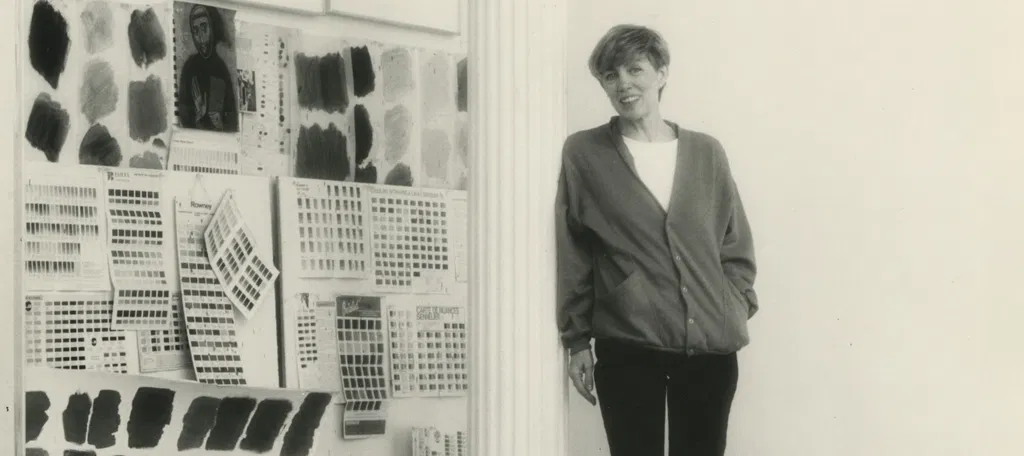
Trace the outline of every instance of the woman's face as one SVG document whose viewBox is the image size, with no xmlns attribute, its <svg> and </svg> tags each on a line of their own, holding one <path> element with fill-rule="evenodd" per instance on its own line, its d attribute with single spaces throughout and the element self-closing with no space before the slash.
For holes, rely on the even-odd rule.
<svg viewBox="0 0 1024 456">
<path fill-rule="evenodd" d="M 667 66 L 656 70 L 646 55 L 640 55 L 617 68 L 609 70 L 599 76 L 603 88 L 615 109 L 621 117 L 630 120 L 640 120 L 653 113 L 657 113 L 659 104 L 658 92 L 665 85 L 667 74 Z"/>
</svg>

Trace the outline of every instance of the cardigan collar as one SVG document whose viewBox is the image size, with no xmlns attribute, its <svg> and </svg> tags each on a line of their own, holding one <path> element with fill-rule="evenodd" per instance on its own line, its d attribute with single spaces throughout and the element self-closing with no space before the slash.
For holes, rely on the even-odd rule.
<svg viewBox="0 0 1024 456">
<path fill-rule="evenodd" d="M 607 126 L 607 130 L 611 140 L 622 161 L 645 190 L 651 202 L 665 215 L 671 214 L 676 202 L 676 197 L 683 182 L 684 176 L 684 171 L 688 165 L 687 161 L 689 157 L 689 142 L 684 139 L 684 129 L 680 128 L 678 124 L 668 120 L 663 121 L 675 131 L 677 142 L 677 154 L 676 165 L 673 176 L 672 191 L 667 208 L 663 207 L 654 195 L 644 183 L 636 170 L 634 160 L 623 139 L 623 135 L 618 122 L 620 116 L 612 116 Z"/>
</svg>

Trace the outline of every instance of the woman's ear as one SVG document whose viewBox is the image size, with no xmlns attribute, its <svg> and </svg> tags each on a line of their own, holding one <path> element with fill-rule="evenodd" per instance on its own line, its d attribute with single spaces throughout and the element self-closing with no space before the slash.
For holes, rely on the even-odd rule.
<svg viewBox="0 0 1024 456">
<path fill-rule="evenodd" d="M 661 80 L 661 84 L 660 88 L 664 88 L 667 83 L 669 72 L 669 65 L 665 65 L 657 70 L 660 76 Z"/>
</svg>

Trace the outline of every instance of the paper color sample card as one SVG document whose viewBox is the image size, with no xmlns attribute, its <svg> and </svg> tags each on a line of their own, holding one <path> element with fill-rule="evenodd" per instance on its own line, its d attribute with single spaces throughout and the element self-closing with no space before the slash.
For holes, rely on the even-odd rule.
<svg viewBox="0 0 1024 456">
<path fill-rule="evenodd" d="M 152 331 L 138 331 L 139 371 L 143 373 L 147 373 L 178 370 L 190 367 L 189 356 L 186 345 L 184 317 L 181 311 L 181 298 L 180 293 L 173 293 L 172 298 L 172 318 L 174 325 L 172 329 Z"/>
<path fill-rule="evenodd" d="M 168 160 L 168 170 L 201 173 L 236 175 L 240 173 L 240 156 L 241 144 L 237 136 L 187 129 L 177 129 L 172 137 L 171 142 L 171 149 Z"/>
<path fill-rule="evenodd" d="M 105 292 L 33 294 L 25 296 L 25 362 L 27 366 L 43 366 L 62 369 L 102 371 L 127 374 L 133 369 L 128 351 L 127 332 L 110 330 L 113 305 L 110 291 Z"/>
<path fill-rule="evenodd" d="M 226 385 L 246 385 L 243 369 L 239 341 L 236 329 L 234 309 L 209 261 L 204 240 L 204 229 L 213 217 L 212 204 L 183 199 L 176 199 L 177 245 L 183 309 L 190 353 L 196 377 L 199 382 Z"/>
<path fill-rule="evenodd" d="M 324 300 L 308 293 L 302 293 L 297 314 L 297 323 L 298 369 L 299 387 L 303 389 L 313 389 L 337 392 L 342 391 L 338 336 L 338 324 L 337 303 L 332 299 Z"/>
<path fill-rule="evenodd" d="M 375 289 L 384 292 L 429 293 L 445 293 L 454 274 L 450 262 L 451 255 L 449 243 L 447 201 L 442 191 L 425 189 L 376 186 L 369 189 L 372 230 L 372 248 L 374 261 Z"/>
<path fill-rule="evenodd" d="M 343 425 L 343 437 L 347 439 L 383 435 L 386 429 L 388 389 L 385 355 L 385 335 L 382 316 L 381 301 L 380 297 L 348 296 L 338 296 L 336 300 L 338 317 L 337 322 L 337 333 L 342 374 L 344 404 Z"/>
<path fill-rule="evenodd" d="M 233 196 L 233 190 L 228 190 L 223 196 L 204 234 L 205 243 L 214 274 L 223 286 L 229 299 L 246 318 L 251 318 L 258 309 L 258 305 L 267 294 L 273 294 L 273 284 L 279 273 L 271 259 L 259 254 L 256 248 L 253 235 L 242 217 Z"/>
<path fill-rule="evenodd" d="M 239 21 L 236 48 L 238 57 L 239 85 L 239 96 L 241 116 L 240 134 L 242 146 L 240 158 L 242 173 L 246 175 L 289 176 L 292 158 L 290 151 L 292 112 L 292 99 L 289 87 L 290 61 L 289 42 L 295 31 L 291 29 L 253 22 Z"/>
<path fill-rule="evenodd" d="M 362 278 L 368 276 L 370 252 L 368 241 L 369 232 L 367 215 L 366 187 L 358 184 L 304 179 L 280 179 L 282 230 L 285 235 L 298 241 L 299 277 L 308 278 Z"/>
<path fill-rule="evenodd" d="M 157 172 L 148 172 L 106 169 L 106 177 L 110 270 L 115 291 L 113 329 L 146 330 L 167 329 L 172 327 L 170 288 L 167 278 L 170 262 L 168 255 L 167 243 L 170 239 L 161 203 L 162 189 L 162 175 Z"/>
<path fill-rule="evenodd" d="M 110 290 L 110 279 L 106 259 L 106 216 L 101 175 L 95 169 L 78 167 L 68 168 L 45 164 L 26 163 L 24 203 L 23 259 L 25 291 L 75 290 L 80 291 Z"/>
<path fill-rule="evenodd" d="M 464 396 L 468 391 L 466 314 L 464 307 L 449 305 L 390 305 L 388 316 L 388 323 L 391 346 L 391 368 L 393 397 L 431 397 Z"/>
<path fill-rule="evenodd" d="M 452 257 L 455 280 L 463 283 L 468 282 L 468 233 L 469 229 L 468 222 L 468 193 L 464 191 L 450 191 L 448 205 L 449 229 Z"/>
<path fill-rule="evenodd" d="M 432 427 L 414 427 L 412 430 L 412 456 L 468 456 L 468 444 L 465 431 L 449 432 L 443 432 L 436 428 Z"/>
</svg>

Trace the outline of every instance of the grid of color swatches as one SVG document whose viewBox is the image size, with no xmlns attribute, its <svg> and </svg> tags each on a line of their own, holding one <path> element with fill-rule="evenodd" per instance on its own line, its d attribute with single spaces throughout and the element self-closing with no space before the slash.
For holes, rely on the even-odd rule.
<svg viewBox="0 0 1024 456">
<path fill-rule="evenodd" d="M 27 366 L 38 365 L 61 369 L 92 370 L 120 373 L 129 373 L 129 361 L 126 332 L 110 330 L 113 304 L 109 292 L 90 292 L 86 293 L 58 293 L 25 296 L 25 353 Z"/>
<path fill-rule="evenodd" d="M 455 273 L 450 262 L 447 203 L 442 193 L 419 189 L 389 188 L 373 187 L 369 189 L 372 230 L 372 246 L 374 261 L 375 286 L 378 290 L 385 291 L 435 293 L 443 292 L 445 281 Z"/>
<path fill-rule="evenodd" d="M 337 323 L 337 335 L 341 367 L 342 391 L 344 399 L 343 434 L 344 438 L 357 438 L 384 434 L 387 411 L 388 387 L 385 356 L 385 338 L 380 297 L 340 296 L 336 299 L 338 316 Z"/>
<path fill-rule="evenodd" d="M 465 431 L 451 432 L 443 432 L 434 427 L 414 427 L 412 430 L 412 456 L 468 456 L 468 444 Z"/>
<path fill-rule="evenodd" d="M 147 373 L 178 370 L 189 367 L 189 356 L 186 350 L 185 329 L 184 317 L 181 310 L 181 298 L 180 293 L 174 293 L 172 297 L 172 318 L 174 325 L 173 329 L 150 331 L 138 331 L 139 365 L 140 372 Z"/>
<path fill-rule="evenodd" d="M 280 272 L 273 265 L 272 260 L 257 250 L 253 235 L 243 219 L 235 201 L 233 191 L 229 190 L 224 195 L 204 233 L 207 250 L 210 254 L 210 262 L 214 266 L 213 271 L 220 283 L 224 285 L 229 299 L 247 318 L 251 318 L 257 310 L 259 304 L 267 294 L 272 294 L 273 283 Z"/>
<path fill-rule="evenodd" d="M 365 187 L 355 184 L 299 179 L 281 179 L 283 218 L 287 219 L 288 230 L 297 244 L 299 275 L 305 278 L 361 278 L 367 276 L 369 268 L 368 226 L 365 219 L 366 211 Z"/>
<path fill-rule="evenodd" d="M 176 204 L 177 243 L 180 279 L 182 292 L 183 310 L 192 362 L 197 380 L 203 383 L 230 385 L 246 385 L 241 358 L 241 351 L 236 331 L 233 307 L 211 265 L 208 257 L 204 240 L 204 229 L 213 216 L 210 204 L 197 203 L 191 200 L 177 199 Z"/>
<path fill-rule="evenodd" d="M 25 183 L 24 204 L 24 233 L 23 237 L 25 290 L 30 291 L 55 290 L 59 289 L 88 291 L 109 289 L 108 268 L 105 259 L 106 244 L 104 200 L 101 196 L 102 182 L 98 173 L 70 176 L 65 174 L 36 172 L 30 175 Z"/>
<path fill-rule="evenodd" d="M 314 296 L 303 294 L 300 298 L 299 308 L 297 310 L 297 340 L 299 387 L 305 389 L 317 389 L 331 391 L 341 391 L 341 369 L 339 365 L 338 322 L 337 304 L 333 299 L 319 300 Z"/>
<path fill-rule="evenodd" d="M 391 305 L 388 312 L 388 325 L 390 341 L 392 388 L 394 397 L 429 397 L 462 396 L 468 392 L 467 351 L 467 333 L 464 307 L 456 306 L 426 305 L 409 306 Z"/>
<path fill-rule="evenodd" d="M 108 171 L 106 188 L 110 253 L 110 270 L 115 291 L 113 328 L 127 330 L 142 330 L 165 329 L 172 327 L 171 308 L 171 291 L 167 278 L 168 262 L 165 239 L 168 239 L 161 202 L 161 182 L 159 174 L 123 171 Z"/>
</svg>

